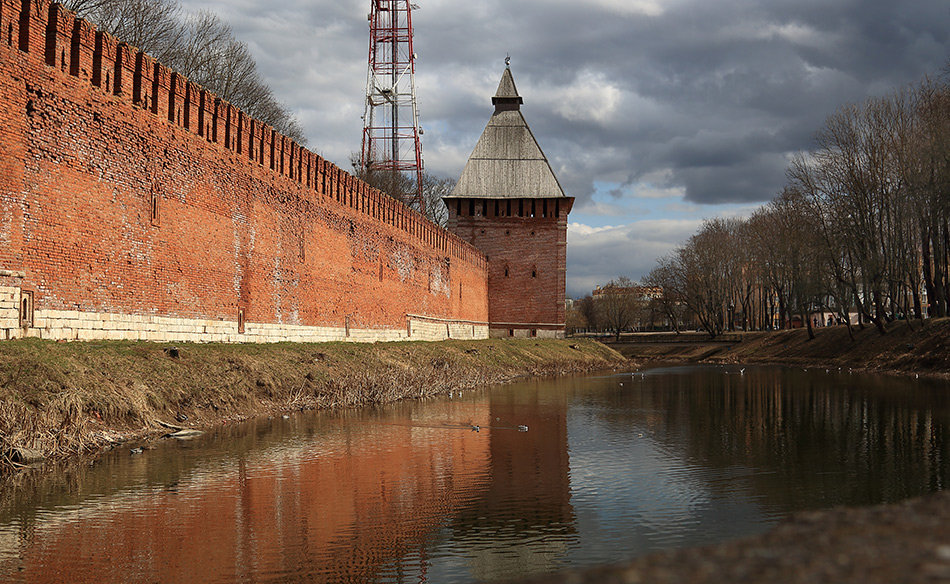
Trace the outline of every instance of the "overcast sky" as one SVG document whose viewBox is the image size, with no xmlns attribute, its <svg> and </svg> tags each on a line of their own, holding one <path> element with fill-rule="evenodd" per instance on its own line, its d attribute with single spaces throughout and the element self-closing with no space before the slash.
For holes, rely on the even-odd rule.
<svg viewBox="0 0 950 584">
<path fill-rule="evenodd" d="M 417 61 L 416 83 L 426 168 L 430 173 L 457 178 L 493 110 L 491 100 L 503 70 L 506 53 L 524 105 L 522 110 L 567 194 L 577 198 L 569 223 L 567 294 L 577 297 L 621 274 L 636 280 L 647 274 L 658 258 L 684 242 L 707 217 L 745 215 L 782 189 L 787 161 L 796 152 L 808 149 L 823 121 L 841 105 L 888 93 L 927 75 L 939 75 L 950 58 L 950 3 L 940 0 L 419 0 L 413 15 Z M 313 150 L 349 170 L 349 154 L 359 150 L 368 53 L 368 0 L 182 0 L 187 10 L 209 9 L 223 17 L 249 46 L 276 95 L 299 117 Z"/>
</svg>

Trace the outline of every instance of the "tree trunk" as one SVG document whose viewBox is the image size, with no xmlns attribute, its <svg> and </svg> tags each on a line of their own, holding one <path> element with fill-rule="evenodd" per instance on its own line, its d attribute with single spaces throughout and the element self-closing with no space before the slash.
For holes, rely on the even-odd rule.
<svg viewBox="0 0 950 584">
<path fill-rule="evenodd" d="M 932 264 L 931 243 L 931 229 L 929 226 L 921 233 L 922 260 L 923 276 L 929 307 L 927 317 L 932 318 L 940 313 L 940 308 L 938 303 Z"/>
</svg>

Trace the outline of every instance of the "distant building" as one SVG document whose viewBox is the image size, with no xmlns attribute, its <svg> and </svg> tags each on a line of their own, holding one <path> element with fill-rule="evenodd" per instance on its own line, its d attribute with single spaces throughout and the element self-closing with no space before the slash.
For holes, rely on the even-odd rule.
<svg viewBox="0 0 950 584">
<path fill-rule="evenodd" d="M 607 285 L 602 287 L 597 285 L 592 293 L 592 297 L 595 301 L 601 299 L 606 295 L 611 294 L 632 294 L 639 300 L 647 301 L 660 298 L 663 294 L 663 289 L 658 286 L 642 286 L 620 287 Z"/>
<path fill-rule="evenodd" d="M 468 161 L 453 192 L 444 198 L 449 212 L 448 229 L 486 254 L 488 262 L 489 334 L 494 337 L 563 337 L 565 329 L 565 295 L 567 218 L 575 199 L 565 195 L 547 160 L 520 111 L 523 101 L 516 88 L 510 69 L 506 67 L 493 100 L 495 110 Z"/>
</svg>

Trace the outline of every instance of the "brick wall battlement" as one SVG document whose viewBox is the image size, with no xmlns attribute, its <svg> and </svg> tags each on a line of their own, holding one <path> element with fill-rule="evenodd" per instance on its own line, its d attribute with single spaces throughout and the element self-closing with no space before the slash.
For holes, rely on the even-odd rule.
<svg viewBox="0 0 950 584">
<path fill-rule="evenodd" d="M 4 46 L 16 48 L 28 57 L 91 85 L 133 107 L 149 112 L 159 119 L 189 132 L 298 184 L 309 192 L 323 196 L 395 227 L 454 257 L 477 264 L 484 261 L 483 255 L 467 242 L 428 221 L 418 213 L 308 150 L 181 75 L 171 70 L 136 48 L 96 29 L 57 3 L 46 0 L 0 0 L 0 27 Z"/>
<path fill-rule="evenodd" d="M 348 339 L 358 330 L 361 338 L 402 338 L 413 335 L 409 314 L 456 322 L 453 326 L 431 325 L 427 338 L 442 329 L 479 336 L 488 317 L 487 258 L 474 247 L 152 59 L 144 53 L 101 32 L 49 0 L 0 0 L 0 285 L 13 289 L 40 314 L 81 313 L 84 330 L 109 330 L 108 322 L 140 323 L 139 316 L 156 317 L 149 323 L 184 322 L 210 330 L 209 321 L 230 322 L 229 340 L 241 339 L 239 330 L 268 330 L 269 340 L 279 340 L 283 331 L 321 335 L 329 329 Z M 49 324 L 33 336 L 81 338 Z M 25 336 L 22 313 L 17 327 L 0 330 L 0 337 Z M 37 317 L 33 323 L 63 323 L 69 319 Z"/>
</svg>

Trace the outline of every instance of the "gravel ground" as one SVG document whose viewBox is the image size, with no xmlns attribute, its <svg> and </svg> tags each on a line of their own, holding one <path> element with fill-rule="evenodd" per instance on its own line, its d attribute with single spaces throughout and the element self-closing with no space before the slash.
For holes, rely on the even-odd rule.
<svg viewBox="0 0 950 584">
<path fill-rule="evenodd" d="M 626 565 L 559 574 L 525 582 L 564 584 L 717 583 L 748 584 L 809 583 L 834 583 L 877 584 L 950 582 L 950 491 L 895 504 L 863 508 L 841 508 L 796 514 L 763 535 L 700 548 L 678 550 L 642 557 Z"/>
</svg>

